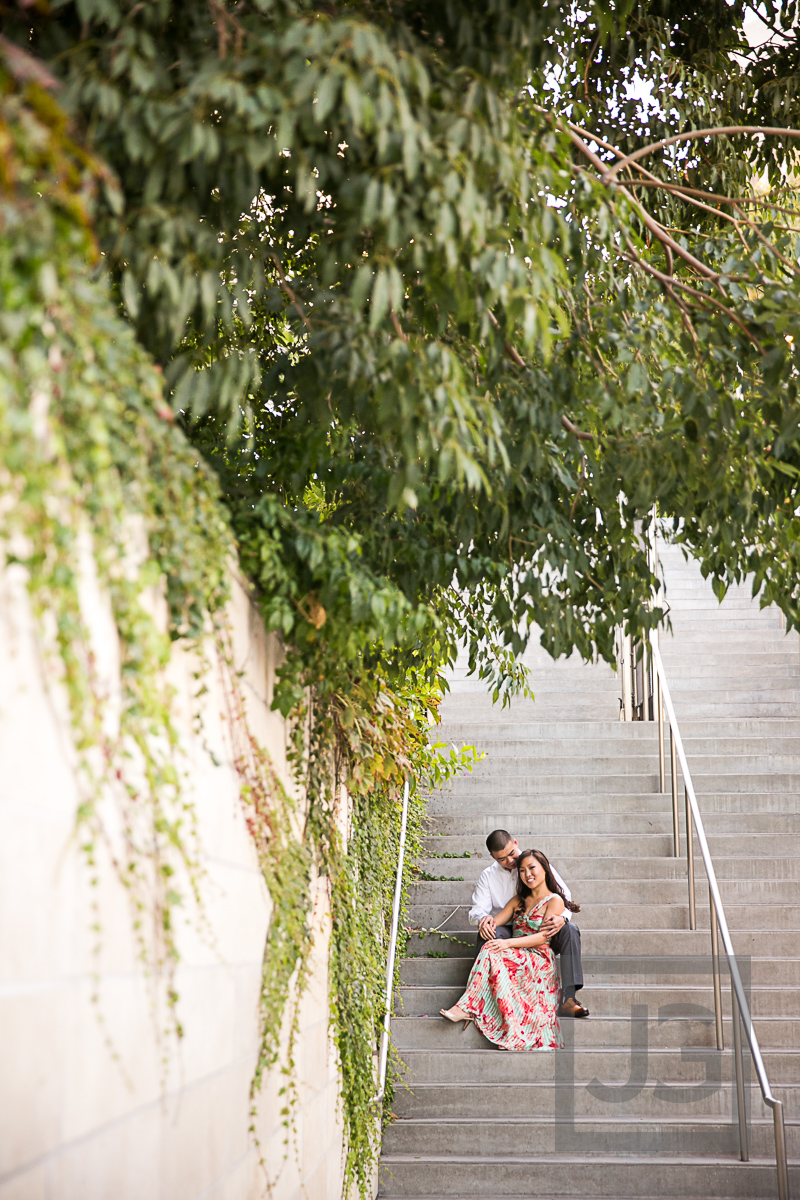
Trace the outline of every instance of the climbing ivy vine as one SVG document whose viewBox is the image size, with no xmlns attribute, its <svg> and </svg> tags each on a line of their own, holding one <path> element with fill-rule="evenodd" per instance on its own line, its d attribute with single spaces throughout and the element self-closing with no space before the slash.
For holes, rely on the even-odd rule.
<svg viewBox="0 0 800 1200">
<path fill-rule="evenodd" d="M 180 1033 L 173 977 L 177 957 L 175 907 L 199 897 L 202 871 L 191 802 L 181 787 L 176 731 L 165 673 L 172 637 L 198 635 L 208 614 L 220 608 L 226 597 L 227 557 L 233 544 L 216 480 L 172 423 L 164 403 L 162 378 L 114 307 L 106 279 L 91 270 L 98 253 L 87 224 L 90 194 L 104 182 L 103 168 L 71 142 L 64 120 L 31 66 L 17 86 L 5 65 L 0 68 L 0 132 L 4 145 L 4 186 L 0 208 L 0 331 L 0 541 L 6 566 L 24 569 L 51 673 L 66 695 L 73 728 L 80 797 L 76 830 L 95 880 L 101 855 L 109 856 L 131 900 L 140 956 L 149 968 L 164 976 L 168 1026 Z M 119 642 L 119 671 L 103 672 L 86 618 L 82 590 L 93 575 L 109 603 Z M 103 815 L 102 796 L 113 795 L 121 828 L 112 830 Z"/>
</svg>

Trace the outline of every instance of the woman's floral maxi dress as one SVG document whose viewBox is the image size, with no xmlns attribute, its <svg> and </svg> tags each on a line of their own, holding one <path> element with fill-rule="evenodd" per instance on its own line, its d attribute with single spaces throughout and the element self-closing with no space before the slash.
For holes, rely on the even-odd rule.
<svg viewBox="0 0 800 1200">
<path fill-rule="evenodd" d="M 490 1041 L 507 1050 L 527 1051 L 563 1048 L 564 1042 L 557 1011 L 560 991 L 554 952 L 546 945 L 530 948 L 509 946 L 491 950 L 482 948 L 470 975 L 465 993 L 457 1002 L 459 1007 L 474 1017 L 476 1025 Z M 518 912 L 513 919 L 513 936 L 527 936 L 538 932 L 543 918 L 543 907 L 552 896 L 547 896 L 528 912 Z"/>
</svg>

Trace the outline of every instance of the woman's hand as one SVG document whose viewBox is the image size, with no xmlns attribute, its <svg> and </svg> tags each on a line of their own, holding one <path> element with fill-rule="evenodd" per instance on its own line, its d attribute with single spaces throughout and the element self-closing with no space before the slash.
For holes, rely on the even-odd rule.
<svg viewBox="0 0 800 1200">
<path fill-rule="evenodd" d="M 514 939 L 493 939 L 484 943 L 484 948 L 491 950 L 512 946 L 516 943 Z"/>
</svg>

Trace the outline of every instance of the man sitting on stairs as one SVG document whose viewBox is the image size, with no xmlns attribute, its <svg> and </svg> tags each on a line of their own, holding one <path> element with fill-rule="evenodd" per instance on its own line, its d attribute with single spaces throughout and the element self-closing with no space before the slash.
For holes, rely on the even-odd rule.
<svg viewBox="0 0 800 1200">
<path fill-rule="evenodd" d="M 518 843 L 507 830 L 495 830 L 486 838 L 486 846 L 495 862 L 482 872 L 472 899 L 473 906 L 469 914 L 470 923 L 479 927 L 476 942 L 476 955 L 486 939 L 511 939 L 512 933 L 510 926 L 497 927 L 494 918 L 509 902 L 516 893 L 517 879 L 517 864 L 520 854 Z M 540 930 L 549 934 L 549 944 L 560 960 L 562 992 L 558 1017 L 577 1018 L 587 1017 L 590 1012 L 577 1001 L 575 993 L 583 987 L 580 931 L 571 919 L 572 915 L 567 908 L 562 915 L 549 917 Z M 571 891 L 551 864 L 552 873 L 567 899 L 571 899 Z"/>
</svg>

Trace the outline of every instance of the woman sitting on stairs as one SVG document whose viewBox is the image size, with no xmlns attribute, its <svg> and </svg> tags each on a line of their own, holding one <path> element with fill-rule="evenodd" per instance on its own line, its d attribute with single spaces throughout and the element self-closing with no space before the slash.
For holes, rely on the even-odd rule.
<svg viewBox="0 0 800 1200">
<path fill-rule="evenodd" d="M 493 939 L 484 944 L 470 974 L 466 990 L 455 1006 L 448 1010 L 442 1009 L 440 1015 L 452 1022 L 465 1021 L 464 1029 L 472 1020 L 488 1039 L 503 1049 L 525 1051 L 561 1048 L 564 1044 L 557 1013 L 560 991 L 555 956 L 540 928 L 546 916 L 562 914 L 566 906 L 576 913 L 580 907 L 567 900 L 551 873 L 549 859 L 539 850 L 524 850 L 519 859 L 516 895 L 495 919 L 498 926 L 513 920 L 513 937 L 507 940 Z"/>
</svg>

